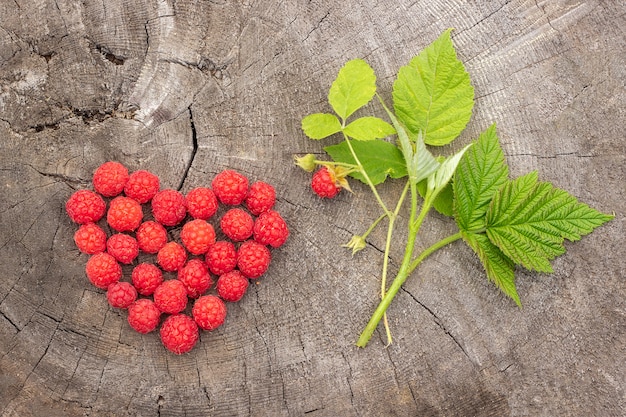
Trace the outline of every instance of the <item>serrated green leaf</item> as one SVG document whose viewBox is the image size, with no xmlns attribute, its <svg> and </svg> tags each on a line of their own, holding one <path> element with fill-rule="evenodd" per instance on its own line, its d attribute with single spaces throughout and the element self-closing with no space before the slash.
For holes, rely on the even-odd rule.
<svg viewBox="0 0 626 417">
<path fill-rule="evenodd" d="M 401 151 L 394 144 L 381 140 L 374 140 L 370 141 L 352 141 L 351 144 L 365 171 L 374 185 L 382 183 L 389 176 L 392 178 L 400 178 L 407 175 L 406 165 Z M 344 141 L 339 144 L 325 147 L 324 149 L 331 157 L 334 161 L 343 163 L 356 164 L 347 142 Z M 359 172 L 353 172 L 351 176 L 365 183 L 365 179 Z"/>
<path fill-rule="evenodd" d="M 376 77 L 372 68 L 363 59 L 354 59 L 346 63 L 340 70 L 329 91 L 328 100 L 334 111 L 344 120 L 346 119 L 358 109 L 364 106 L 374 97 L 376 90 Z"/>
<path fill-rule="evenodd" d="M 556 188 L 552 184 L 538 181 L 536 171 L 526 175 L 506 183 L 495 195 L 486 214 L 486 230 L 488 238 L 509 258 L 528 269 L 544 272 L 553 272 L 549 261 L 565 252 L 564 239 L 577 240 L 614 217 L 601 213 L 580 202 L 566 191 Z"/>
<path fill-rule="evenodd" d="M 332 135 L 341 131 L 341 123 L 335 115 L 326 113 L 314 113 L 316 114 L 311 114 L 302 119 L 302 129 L 307 136 L 312 139 L 322 139 Z"/>
<path fill-rule="evenodd" d="M 496 127 L 493 125 L 482 133 L 472 147 L 465 153 L 456 170 L 453 183 L 455 219 L 461 231 L 475 231 L 484 229 L 485 225 L 484 219 L 488 206 L 497 190 L 506 183 L 509 171 L 496 132 Z"/>
<path fill-rule="evenodd" d="M 514 263 L 496 246 L 484 234 L 462 233 L 463 239 L 476 254 L 481 261 L 488 277 L 502 292 L 511 298 L 521 307 L 521 303 L 515 287 Z"/>
<path fill-rule="evenodd" d="M 345 127 L 344 132 L 348 136 L 357 140 L 368 141 L 368 140 L 381 139 L 396 133 L 396 130 L 388 123 L 378 117 L 368 116 L 359 118 L 353 121 Z"/>
<path fill-rule="evenodd" d="M 453 194 L 452 183 L 450 182 L 439 192 L 433 201 L 432 207 L 438 212 L 443 215 L 450 217 L 454 215 L 453 208 L 454 195 Z M 417 185 L 417 189 L 423 199 L 426 196 L 427 190 L 427 180 L 421 180 Z"/>
<path fill-rule="evenodd" d="M 455 154 L 447 158 L 440 164 L 439 168 L 428 177 L 428 181 L 427 183 L 429 191 L 435 193 L 439 193 L 451 180 L 456 170 L 458 165 L 464 154 L 472 145 L 471 144 L 466 146 L 461 150 Z"/>
<path fill-rule="evenodd" d="M 458 59 L 450 37 L 451 30 L 447 30 L 441 36 L 414 58 L 408 65 L 401 68 L 393 87 L 393 95 L 395 114 L 413 135 L 423 131 L 425 144 L 440 146 L 449 143 L 457 137 L 465 127 L 470 119 L 474 103 L 474 91 L 468 74 L 462 62 Z"/>
</svg>

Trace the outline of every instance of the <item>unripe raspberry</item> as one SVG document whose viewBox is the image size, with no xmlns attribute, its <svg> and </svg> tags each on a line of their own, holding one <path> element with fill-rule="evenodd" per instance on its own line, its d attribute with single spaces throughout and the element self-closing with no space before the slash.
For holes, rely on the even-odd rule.
<svg viewBox="0 0 626 417">
<path fill-rule="evenodd" d="M 195 255 L 198 255 L 206 253 L 210 246 L 215 243 L 215 232 L 212 225 L 201 219 L 195 219 L 184 224 L 180 236 L 182 242 L 189 252 Z"/>
<path fill-rule="evenodd" d="M 159 323 L 161 313 L 155 305 L 153 301 L 149 299 L 142 298 L 137 300 L 128 307 L 128 322 L 133 329 L 140 333 L 145 334 L 154 331 Z"/>
<path fill-rule="evenodd" d="M 138 255 L 139 253 L 139 248 L 136 239 L 129 235 L 121 233 L 111 235 L 106 243 L 108 253 L 113 256 L 116 260 L 124 264 L 131 264 Z"/>
<path fill-rule="evenodd" d="M 141 206 L 137 201 L 131 198 L 122 196 L 118 196 L 111 201 L 107 215 L 107 221 L 112 228 L 118 232 L 133 231 L 141 224 L 143 214 Z"/>
<path fill-rule="evenodd" d="M 218 276 L 231 271 L 235 268 L 237 261 L 237 252 L 233 243 L 228 241 L 218 241 L 210 247 L 206 254 L 205 259 L 207 265 L 212 273 Z"/>
<path fill-rule="evenodd" d="M 163 345 L 170 351 L 179 355 L 191 351 L 199 338 L 199 331 L 196 322 L 190 317 L 184 314 L 176 314 L 166 318 L 160 330 L 160 334 Z"/>
<path fill-rule="evenodd" d="M 124 309 L 129 307 L 137 298 L 137 292 L 135 288 L 130 283 L 126 282 L 118 282 L 109 286 L 107 292 L 107 299 L 110 305 L 115 308 L 120 308 Z"/>
<path fill-rule="evenodd" d="M 232 240 L 236 242 L 245 240 L 251 236 L 253 232 L 254 221 L 250 215 L 242 209 L 238 208 L 234 208 L 227 211 L 222 217 L 220 221 L 220 227 L 223 233 Z"/>
<path fill-rule="evenodd" d="M 231 302 L 239 301 L 245 293 L 249 284 L 248 279 L 237 269 L 219 276 L 216 287 L 218 294 L 223 300 Z"/>
<path fill-rule="evenodd" d="M 328 168 L 324 166 L 317 171 L 313 176 L 311 185 L 314 192 L 319 196 L 323 198 L 332 198 L 336 196 L 339 192 L 341 190 L 341 186 L 337 184 L 335 177 L 332 173 Z"/>
<path fill-rule="evenodd" d="M 201 187 L 190 190 L 185 197 L 188 214 L 189 213 L 193 218 L 206 220 L 213 216 L 217 212 L 218 206 L 217 198 L 211 189 L 203 187 Z"/>
<path fill-rule="evenodd" d="M 184 265 L 187 259 L 187 253 L 183 246 L 175 242 L 169 242 L 161 248 L 157 254 L 157 262 L 163 270 L 170 272 L 177 271 Z"/>
<path fill-rule="evenodd" d="M 79 250 L 82 252 L 90 255 L 102 252 L 106 249 L 106 245 L 107 237 L 105 232 L 97 225 L 93 223 L 89 223 L 81 225 L 74 235 L 74 240 Z"/>
<path fill-rule="evenodd" d="M 145 170 L 139 170 L 131 173 L 124 188 L 124 192 L 126 196 L 134 199 L 142 204 L 150 201 L 160 189 L 160 179 L 154 174 Z"/>
<path fill-rule="evenodd" d="M 243 275 L 251 279 L 258 278 L 266 272 L 269 266 L 271 259 L 271 255 L 269 249 L 265 246 L 253 240 L 248 240 L 242 244 L 239 248 L 237 256 L 237 266 Z"/>
<path fill-rule="evenodd" d="M 262 213 L 256 220 L 253 230 L 254 240 L 264 245 L 269 245 L 275 248 L 282 246 L 285 242 L 289 235 L 289 231 L 286 223 L 279 213 L 270 209 L 269 211 Z"/>
<path fill-rule="evenodd" d="M 131 278 L 133 285 L 141 295 L 148 296 L 153 294 L 155 290 L 163 281 L 163 276 L 161 270 L 153 264 L 141 263 L 134 268 L 132 272 Z"/>
<path fill-rule="evenodd" d="M 225 170 L 215 176 L 212 182 L 212 189 L 219 201 L 228 205 L 237 205 L 241 204 L 247 195 L 249 183 L 247 177 L 233 170 Z"/>
<path fill-rule="evenodd" d="M 79 224 L 94 223 L 101 219 L 104 215 L 106 210 L 106 205 L 101 196 L 89 190 L 78 190 L 72 194 L 66 203 L 66 210 L 69 216 L 72 221 Z"/>
<path fill-rule="evenodd" d="M 106 289 L 111 285 L 119 281 L 122 275 L 122 269 L 113 256 L 105 252 L 101 252 L 90 257 L 86 264 L 86 273 L 88 278 L 92 284 L 99 288 Z"/>
<path fill-rule="evenodd" d="M 210 287 L 213 283 L 206 265 L 202 260 L 196 258 L 188 261 L 186 265 L 181 268 L 178 272 L 178 280 L 184 284 L 187 294 L 190 298 L 197 298 L 204 294 Z"/>
<path fill-rule="evenodd" d="M 156 288 L 153 294 L 154 302 L 157 308 L 163 313 L 174 314 L 181 312 L 185 309 L 188 301 L 186 288 L 181 281 L 174 279 L 165 281 Z"/>
<path fill-rule="evenodd" d="M 94 173 L 93 180 L 93 185 L 95 190 L 102 195 L 106 197 L 112 197 L 116 196 L 122 192 L 129 178 L 128 170 L 125 166 L 118 162 L 112 161 L 104 163 L 98 167 Z"/>
<path fill-rule="evenodd" d="M 246 198 L 245 201 L 246 206 L 253 215 L 257 216 L 263 212 L 270 210 L 274 206 L 276 198 L 276 193 L 274 187 L 269 184 L 262 181 L 257 181 L 251 185 Z"/>
<path fill-rule="evenodd" d="M 174 226 L 180 223 L 186 216 L 186 208 L 184 196 L 178 191 L 171 189 L 164 189 L 166 190 L 159 191 L 153 198 L 151 202 L 153 217 L 154 215 L 155 220 L 165 226 Z"/>
<path fill-rule="evenodd" d="M 198 326 L 204 330 L 215 330 L 223 324 L 226 318 L 227 310 L 225 303 L 219 297 L 212 295 L 207 295 L 199 298 L 195 301 L 192 311 L 192 315 Z"/>
<path fill-rule="evenodd" d="M 164 226 L 154 221 L 146 221 L 140 225 L 136 232 L 136 237 L 139 247 L 139 249 L 146 253 L 157 253 L 167 242 L 167 232 Z"/>
</svg>

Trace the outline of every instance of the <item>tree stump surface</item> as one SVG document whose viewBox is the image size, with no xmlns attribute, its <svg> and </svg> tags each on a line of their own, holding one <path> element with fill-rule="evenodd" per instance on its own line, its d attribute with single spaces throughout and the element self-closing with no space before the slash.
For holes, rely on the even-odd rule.
<svg viewBox="0 0 626 417">
<path fill-rule="evenodd" d="M 4 0 L 0 5 L 0 263 L 0 416 L 19 416 L 605 416 L 626 416 L 626 338 L 624 214 L 626 195 L 626 143 L 624 139 L 626 64 L 623 1 L 543 1 L 306 1 L 148 0 L 136 1 Z M 367 248 L 355 256 L 339 246 L 363 231 L 380 213 L 366 186 L 352 181 L 354 194 L 344 193 L 333 202 L 319 200 L 309 189 L 310 175 L 293 166 L 293 156 L 311 152 L 321 155 L 323 143 L 306 139 L 299 123 L 309 113 L 329 110 L 325 95 L 339 68 L 349 59 L 365 58 L 377 73 L 379 90 L 389 103 L 396 71 L 449 27 L 460 58 L 466 65 L 477 93 L 474 116 L 460 139 L 440 152 L 451 154 L 495 122 L 513 177 L 532 170 L 596 209 L 617 214 L 614 220 L 580 241 L 566 244 L 568 252 L 554 261 L 554 275 L 517 271 L 518 289 L 525 308 L 520 309 L 489 283 L 476 256 L 459 241 L 431 256 L 405 284 L 387 312 L 395 342 L 387 348 L 381 326 L 365 350 L 354 345 L 377 303 L 385 228 L 373 232 Z M 277 207 L 292 229 L 287 245 L 274 251 L 271 268 L 228 313 L 226 324 L 214 332 L 204 332 L 192 352 L 177 357 L 163 349 L 157 332 L 141 336 L 128 326 L 125 312 L 110 308 L 102 291 L 90 285 L 83 272 L 87 256 L 78 252 L 72 240 L 76 227 L 65 214 L 64 203 L 74 190 L 89 187 L 93 170 L 105 160 L 119 160 L 132 170 L 147 169 L 160 175 L 163 188 L 186 190 L 209 183 L 215 174 L 229 167 L 277 187 Z M 432 213 L 417 240 L 421 248 L 456 230 L 452 220 Z M 384 200 L 397 199 L 403 184 L 393 181 L 380 188 Z M 402 244 L 392 250 L 391 273 L 399 268 Z M 382 115 L 379 105 L 368 109 Z"/>
</svg>

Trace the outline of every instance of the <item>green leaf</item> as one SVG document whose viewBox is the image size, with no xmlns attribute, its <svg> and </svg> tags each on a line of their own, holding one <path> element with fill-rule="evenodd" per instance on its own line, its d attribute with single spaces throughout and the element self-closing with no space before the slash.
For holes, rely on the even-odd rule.
<svg viewBox="0 0 626 417">
<path fill-rule="evenodd" d="M 455 219 L 461 231 L 472 231 L 483 230 L 485 226 L 484 219 L 488 206 L 497 190 L 506 183 L 509 171 L 496 134 L 496 127 L 493 125 L 482 133 L 472 147 L 465 153 L 456 170 L 453 183 L 454 195 L 454 203 Z"/>
<path fill-rule="evenodd" d="M 335 115 L 326 113 L 316 113 L 306 116 L 302 121 L 302 129 L 307 136 L 312 139 L 322 139 L 332 135 L 341 131 L 341 123 Z"/>
<path fill-rule="evenodd" d="M 556 188 L 550 183 L 538 181 L 536 171 L 508 182 L 496 193 L 486 213 L 486 232 L 490 240 L 509 258 L 528 269 L 543 272 L 552 272 L 551 260 L 565 252 L 564 239 L 574 241 L 591 232 L 597 227 L 612 219 L 614 217 L 599 212 L 580 202 L 566 191 Z"/>
<path fill-rule="evenodd" d="M 462 233 L 463 238 L 470 248 L 475 252 L 482 263 L 489 279 L 504 293 L 511 298 L 521 307 L 521 302 L 517 293 L 515 285 L 514 264 L 502 251 L 489 240 L 485 234 Z"/>
<path fill-rule="evenodd" d="M 396 130 L 390 124 L 379 118 L 371 116 L 359 118 L 351 122 L 344 130 L 345 134 L 357 140 L 368 141 L 368 140 L 381 139 L 396 133 Z"/>
<path fill-rule="evenodd" d="M 439 146 L 447 144 L 456 138 L 465 127 L 470 119 L 474 103 L 474 90 L 470 82 L 470 78 L 462 62 L 458 59 L 450 37 L 451 30 L 447 30 L 441 36 L 403 67 L 399 71 L 393 87 L 394 112 L 412 134 L 423 132 L 425 144 Z"/>
<path fill-rule="evenodd" d="M 374 140 L 370 141 L 351 141 L 354 151 L 371 180 L 374 185 L 384 182 L 388 175 L 393 178 L 400 178 L 407 175 L 406 165 L 401 151 L 394 144 L 381 140 Z M 347 142 L 344 141 L 339 144 L 325 147 L 324 149 L 332 158 L 336 162 L 352 164 L 356 164 Z M 365 183 L 365 179 L 359 172 L 353 172 L 351 176 Z"/>
<path fill-rule="evenodd" d="M 433 201 L 433 208 L 439 213 L 449 217 L 453 217 L 453 204 L 454 198 L 452 184 L 450 181 L 437 195 Z M 427 179 L 419 182 L 417 186 L 418 191 L 423 199 L 426 195 L 427 191 Z"/>
<path fill-rule="evenodd" d="M 373 98 L 376 91 L 376 77 L 372 68 L 363 59 L 354 59 L 346 63 L 340 70 L 337 77 L 331 86 L 328 96 L 328 100 L 333 109 L 342 120 L 346 119 L 358 109 L 364 106 Z"/>
<path fill-rule="evenodd" d="M 464 154 L 472 145 L 471 144 L 466 146 L 461 150 L 455 154 L 447 158 L 440 164 L 439 168 L 428 177 L 428 181 L 427 183 L 429 192 L 436 194 L 440 192 L 451 180 L 456 170 L 458 165 Z"/>
</svg>

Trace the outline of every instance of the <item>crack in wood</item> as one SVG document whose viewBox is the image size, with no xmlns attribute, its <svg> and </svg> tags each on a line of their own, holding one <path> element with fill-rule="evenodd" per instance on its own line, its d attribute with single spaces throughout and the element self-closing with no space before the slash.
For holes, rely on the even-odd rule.
<svg viewBox="0 0 626 417">
<path fill-rule="evenodd" d="M 194 122 L 193 113 L 190 105 L 188 108 L 190 125 L 192 136 L 192 144 L 193 148 L 182 177 L 177 188 L 178 191 L 181 191 L 188 176 L 190 170 L 193 163 L 198 150 L 198 144 L 197 133 Z"/>
</svg>

